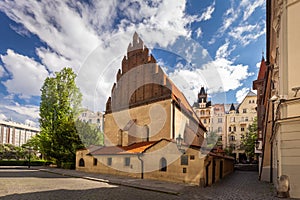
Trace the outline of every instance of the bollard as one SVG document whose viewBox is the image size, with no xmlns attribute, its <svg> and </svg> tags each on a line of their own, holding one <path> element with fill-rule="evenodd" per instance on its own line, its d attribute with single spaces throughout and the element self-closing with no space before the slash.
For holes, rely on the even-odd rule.
<svg viewBox="0 0 300 200">
<path fill-rule="evenodd" d="M 290 197 L 289 194 L 290 187 L 289 178 L 287 175 L 281 175 L 278 181 L 277 193 L 277 197 L 284 198 L 288 198 Z"/>
</svg>

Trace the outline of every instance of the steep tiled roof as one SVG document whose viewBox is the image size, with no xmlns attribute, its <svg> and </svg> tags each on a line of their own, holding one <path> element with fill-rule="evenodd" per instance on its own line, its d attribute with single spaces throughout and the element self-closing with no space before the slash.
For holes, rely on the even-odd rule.
<svg viewBox="0 0 300 200">
<path fill-rule="evenodd" d="M 125 147 L 119 146 L 110 146 L 104 147 L 95 151 L 94 151 L 89 154 L 96 155 L 102 155 L 121 154 L 132 154 L 141 153 L 145 150 L 153 145 L 159 141 L 151 141 L 149 142 L 144 142 L 134 143 L 128 146 L 123 146 Z"/>
<path fill-rule="evenodd" d="M 246 96 L 246 97 L 249 96 L 247 97 L 252 96 L 257 96 L 255 93 L 250 90 Z"/>
<path fill-rule="evenodd" d="M 263 56 L 261 62 L 260 66 L 260 70 L 259 71 L 257 80 L 259 80 L 264 79 L 266 71 L 267 71 L 267 67 Z"/>
</svg>

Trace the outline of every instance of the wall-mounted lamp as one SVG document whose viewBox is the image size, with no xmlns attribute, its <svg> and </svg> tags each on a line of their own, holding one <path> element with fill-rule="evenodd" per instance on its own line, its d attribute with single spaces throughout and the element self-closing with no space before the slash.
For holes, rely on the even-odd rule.
<svg viewBox="0 0 300 200">
<path fill-rule="evenodd" d="M 270 101 L 274 102 L 278 100 L 279 98 L 280 97 L 276 94 L 274 95 L 270 98 Z"/>
<path fill-rule="evenodd" d="M 184 139 L 180 136 L 182 135 L 180 133 L 176 139 L 176 143 L 177 147 L 179 150 L 180 151 L 183 153 L 185 153 L 185 151 L 182 147 L 182 143 Z"/>
<path fill-rule="evenodd" d="M 293 89 L 291 90 L 295 92 L 294 97 L 296 97 L 298 92 L 300 89 L 300 87 L 293 87 L 295 88 L 291 88 Z"/>
<path fill-rule="evenodd" d="M 259 147 L 259 141 L 257 140 L 256 139 L 255 144 L 256 149 L 260 148 Z"/>
</svg>

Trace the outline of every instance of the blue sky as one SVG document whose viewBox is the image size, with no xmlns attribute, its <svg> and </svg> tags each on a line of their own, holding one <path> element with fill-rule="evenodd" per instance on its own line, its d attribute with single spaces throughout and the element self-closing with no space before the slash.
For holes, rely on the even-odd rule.
<svg viewBox="0 0 300 200">
<path fill-rule="evenodd" d="M 45 78 L 66 66 L 72 67 L 78 75 L 77 82 L 84 96 L 83 106 L 93 110 L 103 111 L 106 100 L 109 95 L 117 71 L 134 32 L 136 31 L 169 76 L 184 93 L 191 103 L 196 100 L 196 95 L 202 85 L 206 87 L 213 103 L 228 103 L 241 101 L 252 85 L 252 81 L 256 79 L 258 70 L 257 66 L 261 59 L 265 46 L 265 0 L 181 0 L 177 1 L 169 0 L 145 1 L 141 0 L 131 1 L 100 1 L 96 0 L 40 1 L 31 0 L 25 1 L 2 0 L 0 6 L 0 119 L 11 118 L 15 121 L 35 124 L 38 120 L 38 109 L 40 97 L 40 89 Z"/>
</svg>

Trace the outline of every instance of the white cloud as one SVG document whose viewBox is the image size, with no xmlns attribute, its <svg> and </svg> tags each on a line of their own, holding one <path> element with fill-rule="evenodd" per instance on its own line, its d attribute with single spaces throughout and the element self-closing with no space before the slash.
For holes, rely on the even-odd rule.
<svg viewBox="0 0 300 200">
<path fill-rule="evenodd" d="M 37 119 L 39 116 L 39 106 L 29 105 L 27 105 L 23 106 L 17 103 L 14 105 L 7 105 L 3 107 L 5 108 L 12 111 L 16 112 L 20 115 L 24 115 L 28 117 L 30 117 L 34 119 Z"/>
<path fill-rule="evenodd" d="M 197 38 L 201 37 L 202 33 L 202 31 L 200 27 L 198 28 L 197 28 L 195 32 L 196 32 L 196 36 Z"/>
<path fill-rule="evenodd" d="M 249 25 L 239 26 L 232 29 L 228 34 L 232 37 L 240 42 L 244 46 L 254 41 L 264 34 L 265 34 L 265 30 L 264 23 L 259 23 L 261 24 Z"/>
<path fill-rule="evenodd" d="M 3 66 L 0 65 L 0 77 L 3 77 L 5 75 L 5 71 L 3 67 Z"/>
<path fill-rule="evenodd" d="M 207 50 L 205 49 L 203 49 L 202 52 L 202 57 L 203 59 L 207 57 L 209 54 Z"/>
<path fill-rule="evenodd" d="M 244 7 L 243 12 L 244 13 L 243 18 L 244 21 L 248 19 L 252 14 L 255 10 L 257 8 L 264 5 L 265 1 L 266 0 L 257 0 L 253 2 L 252 2 L 248 0 L 243 0 L 240 5 L 243 7 Z"/>
<path fill-rule="evenodd" d="M 227 41 L 221 46 L 220 46 L 216 52 L 216 59 L 223 58 L 227 58 L 236 47 L 234 44 L 231 49 L 228 49 L 230 44 L 229 40 L 225 40 Z"/>
<path fill-rule="evenodd" d="M 214 8 L 215 4 L 215 1 L 213 4 L 206 8 L 206 9 L 202 14 L 199 19 L 199 21 L 205 21 L 211 19 L 212 15 L 213 11 L 214 13 L 215 7 Z"/>
<path fill-rule="evenodd" d="M 44 80 L 48 75 L 48 73 L 44 66 L 30 58 L 16 53 L 12 50 L 8 49 L 6 55 L 2 55 L 0 56 L 4 65 L 9 73 L 11 74 L 12 78 L 2 82 L 10 93 L 19 95 L 19 97 L 24 98 L 29 98 L 32 96 L 40 96 L 40 89 L 42 85 Z"/>
<path fill-rule="evenodd" d="M 261 63 L 261 62 L 257 62 L 259 63 L 256 63 L 256 66 L 259 70 Z"/>
<path fill-rule="evenodd" d="M 6 120 L 8 118 L 3 114 L 1 112 L 0 116 L 0 120 Z"/>
<path fill-rule="evenodd" d="M 236 98 L 238 103 L 241 103 L 242 101 L 248 93 L 250 90 L 249 88 L 244 88 L 246 87 L 242 88 L 242 89 L 237 91 L 236 94 Z"/>
<path fill-rule="evenodd" d="M 217 58 L 217 59 L 208 63 L 203 66 L 202 73 L 206 75 L 205 76 L 211 83 L 208 85 L 212 92 L 216 92 L 220 91 L 220 89 L 226 92 L 230 90 L 234 90 L 238 88 L 238 87 L 242 85 L 241 81 L 252 75 L 252 74 L 248 72 L 248 65 L 236 64 L 236 65 L 231 61 L 224 58 Z"/>
<path fill-rule="evenodd" d="M 24 123 L 25 124 L 33 127 L 37 127 L 37 123 L 29 119 L 26 119 Z"/>
<path fill-rule="evenodd" d="M 208 93 L 212 94 L 217 93 L 221 93 L 226 92 L 230 90 L 234 90 L 241 86 L 243 81 L 253 74 L 248 72 L 248 65 L 236 64 L 224 58 L 216 58 L 218 59 L 209 62 L 202 67 L 194 70 L 190 70 L 181 65 L 178 69 L 173 72 L 168 74 L 171 79 L 179 88 L 185 95 L 190 103 L 193 103 L 196 99 L 196 95 L 200 88 L 200 86 L 204 86 L 208 88 Z"/>
<path fill-rule="evenodd" d="M 5 85 L 10 93 L 21 94 L 22 97 L 28 97 L 34 95 L 39 95 L 40 83 L 40 78 L 35 85 L 32 85 L 32 80 L 24 79 L 20 71 L 18 72 L 11 58 L 15 57 L 23 65 L 30 70 L 24 74 L 32 73 L 31 79 L 37 78 L 38 74 L 41 79 L 45 77 L 45 67 L 51 71 L 56 71 L 66 66 L 70 66 L 83 77 L 79 80 L 81 90 L 84 95 L 84 99 L 83 106 L 92 108 L 94 104 L 95 94 L 100 96 L 100 104 L 103 109 L 112 84 L 115 79 L 116 72 L 120 66 L 120 62 L 126 52 L 126 49 L 134 31 L 137 31 L 147 45 L 152 46 L 156 44 L 165 47 L 173 43 L 179 36 L 190 37 L 191 33 L 190 24 L 195 21 L 199 20 L 199 16 L 194 15 L 190 15 L 185 12 L 186 4 L 185 0 L 174 1 L 170 0 L 158 1 L 150 3 L 142 0 L 138 0 L 133 3 L 128 1 L 118 2 L 116 0 L 108 1 L 90 1 L 89 4 L 73 0 L 67 1 L 41 1 L 30 0 L 26 1 L 0 1 L 0 10 L 7 14 L 11 19 L 20 24 L 31 33 L 36 35 L 49 47 L 36 47 L 36 53 L 43 65 L 39 65 L 29 58 L 12 52 L 12 55 L 5 55 L 1 57 L 7 60 L 5 64 L 9 66 L 8 71 L 13 74 L 13 78 L 6 81 Z M 203 18 L 208 19 L 213 11 L 213 6 L 207 10 L 207 15 Z M 122 13 L 122 19 L 118 22 L 118 13 Z M 97 87 L 98 83 L 102 86 Z"/>
</svg>

